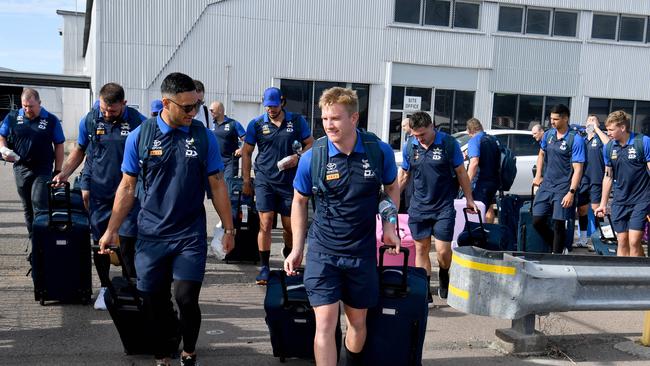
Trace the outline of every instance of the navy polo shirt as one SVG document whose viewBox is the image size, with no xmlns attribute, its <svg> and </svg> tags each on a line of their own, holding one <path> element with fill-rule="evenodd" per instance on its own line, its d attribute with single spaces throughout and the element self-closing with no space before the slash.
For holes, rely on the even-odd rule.
<svg viewBox="0 0 650 366">
<path fill-rule="evenodd" d="M 618 141 L 613 140 L 613 145 L 611 159 L 607 156 L 606 149 L 606 145 L 603 149 L 604 162 L 607 167 L 612 167 L 614 179 L 614 198 L 613 203 L 621 205 L 631 205 L 650 202 L 650 176 L 648 173 L 647 162 L 650 161 L 650 137 L 644 135 L 643 139 L 644 151 L 637 151 L 634 147 L 634 141 L 635 133 L 631 133 L 629 139 L 624 147 L 620 145 Z"/>
<path fill-rule="evenodd" d="M 21 158 L 16 164 L 26 166 L 40 174 L 50 174 L 52 171 L 52 166 L 55 158 L 53 144 L 61 144 L 65 142 L 65 139 L 60 121 L 56 116 L 48 112 L 45 108 L 41 107 L 40 113 L 35 119 L 31 120 L 25 117 L 24 109 L 22 108 L 18 111 L 16 123 L 13 127 L 13 133 L 14 138 L 13 149 Z M 10 135 L 9 120 L 9 116 L 6 116 L 0 128 L 0 135 L 6 138 Z"/>
<path fill-rule="evenodd" d="M 408 212 L 409 216 L 417 220 L 427 219 L 433 217 L 442 210 L 453 208 L 453 202 L 457 195 L 459 186 L 457 177 L 453 176 L 451 169 L 461 166 L 464 160 L 459 144 L 455 140 L 453 155 L 449 155 L 445 148 L 444 139 L 449 135 L 441 131 L 436 131 L 433 143 L 426 150 L 415 137 L 405 143 L 402 150 L 403 160 L 402 169 L 410 172 L 414 183 L 414 191 L 412 195 Z M 410 162 L 406 147 L 409 143 L 413 144 L 414 160 Z"/>
<path fill-rule="evenodd" d="M 267 113 L 249 122 L 246 133 L 245 142 L 251 146 L 257 144 L 258 150 L 258 154 L 255 161 L 255 177 L 258 182 L 265 182 L 290 185 L 295 177 L 296 171 L 296 167 L 279 171 L 276 163 L 287 156 L 295 154 L 292 148 L 293 141 L 297 141 L 301 142 L 310 137 L 311 133 L 306 121 L 301 115 L 285 111 L 285 115 L 284 119 L 280 126 L 278 127 L 270 121 Z M 300 128 L 296 129 L 296 124 L 300 124 Z"/>
<path fill-rule="evenodd" d="M 575 134 L 571 150 L 565 138 L 569 135 L 569 131 L 561 138 L 557 140 L 557 130 L 554 128 L 545 132 L 540 144 L 541 149 L 545 152 L 545 165 L 544 179 L 542 185 L 547 191 L 558 193 L 565 193 L 569 192 L 573 170 L 572 163 L 585 163 L 585 149 L 584 140 L 580 135 Z"/>
<path fill-rule="evenodd" d="M 594 185 L 602 185 L 605 167 L 603 156 L 603 147 L 604 145 L 598 135 L 595 133 L 591 139 L 585 139 L 586 147 L 586 160 L 584 170 L 584 179 L 582 180 Z"/>
<path fill-rule="evenodd" d="M 149 160 L 146 166 L 146 190 L 140 198 L 141 209 L 138 216 L 138 238 L 146 240 L 173 240 L 206 235 L 206 218 L 204 202 L 207 180 L 203 178 L 224 170 L 216 139 L 213 133 L 206 129 L 208 145 L 208 152 L 205 166 L 200 160 L 192 141 L 189 127 L 170 128 L 159 115 L 156 119 L 157 125 L 151 149 L 155 154 L 150 153 Z M 136 177 L 141 171 L 138 148 L 141 127 L 137 127 L 127 138 L 122 165 L 122 172 Z"/>
<path fill-rule="evenodd" d="M 91 198 L 102 200 L 112 200 L 122 178 L 121 165 L 123 160 L 126 141 L 129 134 L 139 126 L 146 118 L 134 109 L 127 107 L 119 118 L 113 122 L 106 122 L 100 110 L 92 110 L 79 122 L 79 132 L 77 143 L 86 153 L 86 159 L 84 168 L 86 183 L 86 187 L 90 192 Z M 87 131 L 86 120 L 94 117 L 95 121 L 95 131 Z"/>
<path fill-rule="evenodd" d="M 340 152 L 332 142 L 328 141 L 327 177 L 325 183 L 327 190 L 326 196 L 317 196 L 317 210 L 308 234 L 309 251 L 330 254 L 339 256 L 372 257 L 376 255 L 375 216 L 378 212 L 378 199 L 381 186 L 378 180 L 372 173 L 362 141 L 357 133 L 357 141 L 353 151 L 349 156 Z M 312 196 L 312 185 L 311 166 L 312 150 L 310 149 L 301 157 L 293 184 L 294 188 L 304 196 Z M 383 169 L 381 181 L 385 185 L 392 184 L 397 177 L 396 165 L 392 148 L 386 143 L 379 141 L 379 146 L 383 154 Z"/>
<path fill-rule="evenodd" d="M 226 116 L 225 115 L 224 121 L 220 124 L 213 120 L 214 127 L 213 132 L 216 137 L 220 148 L 222 159 L 228 159 L 232 158 L 234 153 L 239 147 L 239 138 L 243 137 L 246 133 L 246 132 L 242 125 L 237 121 Z"/>
<path fill-rule="evenodd" d="M 473 158 L 479 158 L 478 173 L 474 178 L 474 182 L 489 184 L 498 185 L 499 181 L 500 152 L 497 143 L 492 139 L 483 131 L 478 133 L 468 141 L 468 146 L 467 153 L 470 160 Z"/>
</svg>

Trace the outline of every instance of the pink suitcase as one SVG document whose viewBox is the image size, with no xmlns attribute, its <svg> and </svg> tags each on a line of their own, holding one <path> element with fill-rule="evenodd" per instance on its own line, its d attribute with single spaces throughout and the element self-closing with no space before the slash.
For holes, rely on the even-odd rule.
<svg viewBox="0 0 650 366">
<path fill-rule="evenodd" d="M 408 224 L 408 214 L 398 214 L 399 228 L 399 234 L 401 241 L 401 246 L 407 248 L 410 252 L 408 263 L 409 266 L 415 267 L 415 248 L 414 243 Z M 402 252 L 398 255 L 390 255 L 386 254 L 384 257 L 384 266 L 402 266 L 404 258 Z M 382 240 L 383 232 L 382 222 L 380 216 L 376 215 L 376 232 L 377 254 L 377 259 L 379 262 L 379 249 L 383 244 Z"/>
<path fill-rule="evenodd" d="M 454 231 L 453 235 L 452 244 L 453 247 L 456 247 L 456 242 L 458 237 L 460 233 L 464 231 L 465 223 L 465 219 L 463 214 L 463 210 L 466 206 L 466 201 L 463 197 L 462 199 L 454 199 L 454 207 L 456 211 Z M 483 222 L 485 222 L 485 203 L 478 201 L 474 201 L 480 211 Z M 472 222 L 478 222 L 478 218 L 477 215 L 472 215 L 470 214 L 468 218 Z"/>
</svg>

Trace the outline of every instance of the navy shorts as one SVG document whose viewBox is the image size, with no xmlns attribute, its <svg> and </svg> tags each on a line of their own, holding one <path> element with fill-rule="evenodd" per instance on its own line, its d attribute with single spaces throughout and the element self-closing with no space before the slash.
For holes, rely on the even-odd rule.
<svg viewBox="0 0 650 366">
<path fill-rule="evenodd" d="M 578 207 L 583 206 L 589 204 L 599 204 L 601 199 L 602 191 L 602 184 L 587 184 L 582 186 L 580 191 L 578 195 L 577 202 Z"/>
<path fill-rule="evenodd" d="M 435 239 L 447 242 L 451 242 L 453 238 L 456 212 L 453 206 L 427 218 L 420 218 L 412 216 L 409 217 L 408 225 L 414 240 L 421 240 L 433 235 Z"/>
<path fill-rule="evenodd" d="M 239 158 L 230 156 L 231 157 L 223 157 L 222 155 L 222 161 L 224 165 L 224 179 L 231 179 L 231 178 L 239 176 Z"/>
<path fill-rule="evenodd" d="M 304 283 L 311 306 L 317 306 L 333 304 L 341 300 L 347 305 L 357 309 L 366 309 L 377 305 L 379 293 L 378 277 L 376 265 L 376 257 L 347 257 L 308 251 L 306 259 Z"/>
<path fill-rule="evenodd" d="M 256 207 L 259 212 L 274 212 L 278 213 L 282 216 L 290 216 L 293 197 L 293 186 L 290 184 L 286 185 L 263 182 L 259 180 L 255 180 L 255 185 Z"/>
<path fill-rule="evenodd" d="M 497 191 L 496 185 L 490 184 L 483 184 L 477 183 L 473 190 L 472 194 L 474 201 L 479 201 L 484 203 L 487 209 L 491 205 L 495 203 L 495 198 Z"/>
<path fill-rule="evenodd" d="M 577 202 L 577 198 L 574 197 L 573 204 L 571 207 L 567 208 L 562 207 L 562 200 L 566 193 L 557 193 L 546 190 L 542 186 L 538 191 L 534 199 L 533 208 L 532 212 L 534 216 L 545 216 L 552 215 L 552 220 L 568 220 L 575 219 L 575 211 Z"/>
<path fill-rule="evenodd" d="M 611 213 L 613 228 L 617 233 L 624 232 L 631 230 L 642 231 L 645 229 L 646 217 L 650 212 L 650 203 L 638 203 L 640 204 L 626 205 L 611 204 Z"/>
<path fill-rule="evenodd" d="M 135 263 L 137 275 L 137 288 L 142 291 L 151 292 L 163 290 L 168 287 L 172 280 L 181 280 L 202 282 L 205 274 L 207 251 L 207 241 L 205 237 L 196 236 L 188 238 L 166 241 L 153 241 L 138 239 L 136 245 Z"/>
</svg>

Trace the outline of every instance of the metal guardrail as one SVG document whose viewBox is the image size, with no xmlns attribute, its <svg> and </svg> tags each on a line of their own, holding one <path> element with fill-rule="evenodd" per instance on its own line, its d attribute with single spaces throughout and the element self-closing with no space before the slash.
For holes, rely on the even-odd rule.
<svg viewBox="0 0 650 366">
<path fill-rule="evenodd" d="M 514 252 L 493 252 L 474 247 L 460 247 L 454 249 L 450 274 L 448 304 L 459 311 L 472 314 L 513 320 L 511 329 L 497 331 L 497 336 L 503 339 L 505 332 L 509 341 L 519 336 L 528 337 L 541 336 L 534 331 L 535 314 L 584 310 L 650 310 L 650 258 L 640 257 L 612 257 L 577 255 L 560 255 Z M 527 341 L 523 352 L 534 351 L 535 347 L 530 348 Z M 537 345 L 546 344 L 544 340 Z"/>
</svg>

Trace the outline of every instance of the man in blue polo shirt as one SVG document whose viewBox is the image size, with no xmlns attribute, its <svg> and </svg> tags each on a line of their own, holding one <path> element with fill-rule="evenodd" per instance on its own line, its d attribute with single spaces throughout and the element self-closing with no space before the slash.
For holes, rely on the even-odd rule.
<svg viewBox="0 0 650 366">
<path fill-rule="evenodd" d="M 596 210 L 599 205 L 602 194 L 602 183 L 604 176 L 605 167 L 603 155 L 603 146 L 609 142 L 609 138 L 600 128 L 600 123 L 597 116 L 591 114 L 587 120 L 586 124 L 585 153 L 584 173 L 581 182 L 577 202 L 578 210 L 577 208 L 580 231 L 580 236 L 575 243 L 576 247 L 586 247 L 588 242 L 587 229 L 589 224 L 588 219 L 588 207 L 591 203 L 592 210 Z"/>
<path fill-rule="evenodd" d="M 21 95 L 21 102 L 22 108 L 17 111 L 12 111 L 5 117 L 0 128 L 0 152 L 4 160 L 14 163 L 14 174 L 18 192 L 22 202 L 24 211 L 24 216 L 30 239 L 32 235 L 32 226 L 34 215 L 34 207 L 47 207 L 47 198 L 45 184 L 53 175 L 52 166 L 54 162 L 54 174 L 59 172 L 63 163 L 65 138 L 59 119 L 42 107 L 39 94 L 35 89 L 25 88 Z"/>
<path fill-rule="evenodd" d="M 239 160 L 241 153 L 240 142 L 242 142 L 246 132 L 241 123 L 225 115 L 223 103 L 216 101 L 210 104 L 209 110 L 213 119 L 212 130 L 216 137 L 219 144 L 222 159 L 224 166 L 224 178 L 227 180 L 238 175 L 239 167 Z"/>
<path fill-rule="evenodd" d="M 485 133 L 481 122 L 475 118 L 471 118 L 467 123 L 467 132 L 471 138 L 468 142 L 467 154 L 469 159 L 468 176 L 473 188 L 472 193 L 473 199 L 484 203 L 486 208 L 486 223 L 493 223 L 495 218 L 493 206 L 500 181 L 499 173 L 501 158 L 498 140 L 494 137 Z"/>
<path fill-rule="evenodd" d="M 611 207 L 611 212 L 613 228 L 616 233 L 618 242 L 617 256 L 644 256 L 641 240 L 647 215 L 650 215 L 650 137 L 641 135 L 630 131 L 630 117 L 623 111 L 619 110 L 609 114 L 605 124 L 611 141 L 603 148 L 604 159 L 606 167 L 602 187 L 602 195 L 599 207 L 594 211 L 597 215 L 602 217 L 606 212 L 607 205 L 612 187 L 614 187 L 614 197 Z"/>
<path fill-rule="evenodd" d="M 99 108 L 92 110 L 80 120 L 77 146 L 72 150 L 61 171 L 53 180 L 57 182 L 65 182 L 83 161 L 85 155 L 86 161 L 84 166 L 82 190 L 88 194 L 89 212 L 92 237 L 96 244 L 106 229 L 112 210 L 116 190 L 122 177 L 121 168 L 126 140 L 131 131 L 135 130 L 146 118 L 136 110 L 126 106 L 124 89 L 117 83 L 107 83 L 99 91 Z M 136 204 L 120 229 L 120 246 L 125 258 L 124 273 L 130 276 L 136 276 L 133 265 L 137 232 L 137 216 L 139 205 Z M 107 278 L 110 267 L 110 260 L 108 256 L 95 254 L 93 259 L 98 272 L 103 271 L 106 275 L 99 278 Z M 103 282 L 94 307 L 104 310 L 103 293 L 108 285 Z"/>
<path fill-rule="evenodd" d="M 376 267 L 375 216 L 378 211 L 380 187 L 399 205 L 399 188 L 396 182 L 396 167 L 393 152 L 389 145 L 373 137 L 383 159 L 381 178 L 373 173 L 379 170 L 369 165 L 369 157 L 357 126 L 359 116 L 358 109 L 358 98 L 354 90 L 335 87 L 325 91 L 319 100 L 326 142 L 327 156 L 322 158 L 327 172 L 323 177 L 322 188 L 314 192 L 311 165 L 315 153 L 313 149 L 305 153 L 299 164 L 297 173 L 293 184 L 295 191 L 293 200 L 291 221 L 294 229 L 293 249 L 284 262 L 284 268 L 288 275 L 295 274 L 295 269 L 300 266 L 303 256 L 309 197 L 316 193 L 316 214 L 309 232 L 309 243 L 304 276 L 304 284 L 316 317 L 316 333 L 314 341 L 316 365 L 337 365 L 335 330 L 339 315 L 339 301 L 343 301 L 347 324 L 345 347 L 348 365 L 361 365 L 362 352 L 366 337 L 366 319 L 367 309 L 375 305 L 378 299 L 378 281 Z M 399 252 L 399 241 L 393 224 L 384 223 L 384 243 L 397 247 L 392 252 Z"/>
<path fill-rule="evenodd" d="M 419 111 L 410 116 L 411 137 L 402 148 L 403 162 L 399 174 L 399 184 L 402 191 L 412 176 L 415 188 L 409 207 L 409 225 L 416 248 L 416 266 L 426 269 L 430 282 L 431 264 L 429 253 L 431 246 L 431 235 L 435 240 L 436 254 L 439 266 L 439 281 L 438 296 L 443 299 L 447 299 L 449 282 L 449 269 L 451 262 L 451 244 L 454 229 L 456 212 L 454 206 L 454 198 L 457 197 L 459 184 L 465 194 L 467 207 L 475 213 L 477 209 L 473 199 L 470 181 L 463 163 L 464 159 L 458 143 L 453 137 L 436 129 L 428 113 Z M 429 303 L 433 301 L 429 291 Z"/>
<path fill-rule="evenodd" d="M 263 285 L 267 283 L 270 271 L 269 263 L 271 243 L 271 231 L 276 212 L 280 214 L 283 228 L 284 247 L 282 252 L 286 258 L 291 249 L 292 241 L 291 218 L 291 204 L 293 197 L 293 190 L 292 183 L 296 173 L 296 169 L 300 156 L 293 148 L 294 140 L 301 144 L 303 151 L 310 149 L 313 141 L 310 130 L 304 118 L 296 113 L 289 112 L 284 109 L 285 101 L 280 89 L 272 87 L 265 90 L 263 100 L 266 113 L 250 121 L 248 125 L 242 155 L 243 195 L 252 195 L 251 180 L 251 161 L 254 148 L 258 146 L 258 154 L 255 161 L 255 189 L 256 205 L 260 219 L 260 230 L 258 234 L 258 246 L 261 263 L 260 272 L 256 279 L 256 284 Z M 278 166 L 279 162 L 286 158 L 284 166 Z"/>
<path fill-rule="evenodd" d="M 164 108 L 159 116 L 145 121 L 127 137 L 122 166 L 123 177 L 117 190 L 112 214 L 106 231 L 100 240 L 101 252 L 106 253 L 108 245 L 116 242 L 119 228 L 133 206 L 136 193 L 140 201 L 141 208 L 138 217 L 138 235 L 136 250 L 137 287 L 143 294 L 145 308 L 152 318 L 157 347 L 155 354 L 158 366 L 169 364 L 169 357 L 176 351 L 174 343 L 168 341 L 169 335 L 174 333 L 175 322 L 169 316 L 172 305 L 170 297 L 171 282 L 174 281 L 175 297 L 179 309 L 183 346 L 181 365 L 196 365 L 195 348 L 201 321 L 199 294 L 205 271 L 207 251 L 206 216 L 204 205 L 205 192 L 209 192 L 212 203 L 222 221 L 225 233 L 222 242 L 226 253 L 233 247 L 235 235 L 229 201 L 222 171 L 223 167 L 215 137 L 203 124 L 192 119 L 200 105 L 192 77 L 179 73 L 171 73 L 162 81 L 161 90 Z"/>
<path fill-rule="evenodd" d="M 553 128 L 545 132 L 540 144 L 540 150 L 538 155 L 536 175 L 532 184 L 539 187 L 533 205 L 533 225 L 547 244 L 551 245 L 553 253 L 558 254 L 565 252 L 565 245 L 567 232 L 566 228 L 567 220 L 575 219 L 576 205 L 575 195 L 581 181 L 585 159 L 584 146 L 584 139 L 574 131 L 569 130 L 569 124 L 570 110 L 564 105 L 560 104 L 552 107 L 550 114 L 550 121 Z M 550 214 L 554 222 L 553 229 L 548 227 L 548 218 Z"/>
</svg>

